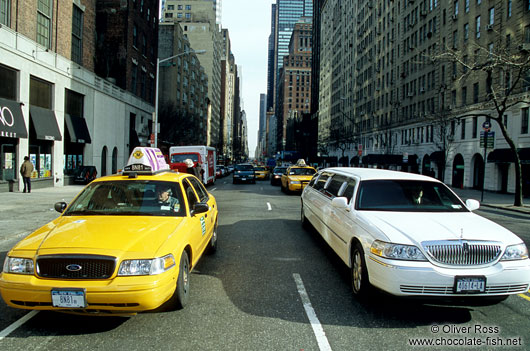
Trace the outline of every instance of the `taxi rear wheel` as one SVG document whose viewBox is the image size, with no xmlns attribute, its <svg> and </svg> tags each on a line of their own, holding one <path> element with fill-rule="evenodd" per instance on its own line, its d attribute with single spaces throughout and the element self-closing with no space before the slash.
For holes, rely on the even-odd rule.
<svg viewBox="0 0 530 351">
<path fill-rule="evenodd" d="M 176 289 L 174 297 L 174 303 L 176 308 L 180 309 L 184 308 L 187 303 L 189 299 L 190 279 L 189 259 L 186 251 L 184 251 L 181 257 L 179 271 L 179 276 L 178 276 Z"/>
</svg>

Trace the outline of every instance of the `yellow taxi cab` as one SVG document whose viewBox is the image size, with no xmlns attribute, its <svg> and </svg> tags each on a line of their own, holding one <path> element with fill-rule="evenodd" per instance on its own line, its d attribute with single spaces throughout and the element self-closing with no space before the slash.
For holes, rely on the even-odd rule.
<svg viewBox="0 0 530 351">
<path fill-rule="evenodd" d="M 313 176 L 316 172 L 316 169 L 312 167 L 307 165 L 303 159 L 300 159 L 295 165 L 291 166 L 287 169 L 286 173 L 281 176 L 281 190 L 284 192 L 301 192 L 304 188 L 310 181 Z"/>
<path fill-rule="evenodd" d="M 270 174 L 269 170 L 266 167 L 262 166 L 255 166 L 255 170 L 254 168 L 256 179 L 259 180 L 265 180 L 269 178 Z"/>
<path fill-rule="evenodd" d="M 183 308 L 189 299 L 190 273 L 205 252 L 214 253 L 217 246 L 217 229 L 218 211 L 216 200 L 194 175 L 170 171 L 159 149 L 139 147 L 134 150 L 122 173 L 96 179 L 81 191 L 69 205 L 64 202 L 55 203 L 55 208 L 61 215 L 16 244 L 7 254 L 0 277 L 0 292 L 5 302 L 12 307 L 24 309 L 63 311 L 77 313 L 93 313 L 126 315 L 159 308 Z"/>
</svg>

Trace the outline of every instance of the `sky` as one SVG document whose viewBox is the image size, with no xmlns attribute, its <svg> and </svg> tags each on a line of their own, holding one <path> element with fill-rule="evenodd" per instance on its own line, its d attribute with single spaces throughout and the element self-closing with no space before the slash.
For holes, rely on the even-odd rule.
<svg viewBox="0 0 530 351">
<path fill-rule="evenodd" d="M 271 4 L 276 2 L 272 0 L 222 0 L 222 27 L 229 30 L 232 51 L 234 55 L 236 64 L 242 68 L 242 88 L 243 106 L 247 119 L 249 156 L 254 158 L 254 152 L 257 145 L 257 135 L 259 123 L 259 112 L 260 94 L 266 94 L 267 86 L 267 69 L 268 39 L 270 32 Z"/>
</svg>

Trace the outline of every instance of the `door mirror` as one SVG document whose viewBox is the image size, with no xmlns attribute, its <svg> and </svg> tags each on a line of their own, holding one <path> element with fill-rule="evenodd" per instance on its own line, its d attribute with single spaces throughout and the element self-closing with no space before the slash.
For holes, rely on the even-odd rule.
<svg viewBox="0 0 530 351">
<path fill-rule="evenodd" d="M 193 216 L 197 214 L 204 213 L 208 211 L 209 209 L 209 205 L 206 203 L 202 202 L 198 202 L 193 206 L 192 215 Z"/>
<path fill-rule="evenodd" d="M 336 208 L 347 209 L 348 207 L 348 201 L 346 197 L 336 197 L 332 199 L 331 205 Z"/>
<path fill-rule="evenodd" d="M 67 203 L 65 202 L 58 202 L 54 204 L 54 206 L 55 210 L 60 213 L 63 213 L 67 206 Z"/>
<path fill-rule="evenodd" d="M 479 201 L 472 199 L 467 199 L 465 203 L 466 203 L 466 207 L 471 211 L 473 211 L 479 209 L 480 205 Z"/>
</svg>

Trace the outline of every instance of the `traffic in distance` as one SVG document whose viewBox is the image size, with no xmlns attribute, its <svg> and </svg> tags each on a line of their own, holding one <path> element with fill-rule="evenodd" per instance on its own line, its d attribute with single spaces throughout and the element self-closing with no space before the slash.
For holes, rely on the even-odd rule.
<svg viewBox="0 0 530 351">
<path fill-rule="evenodd" d="M 430 177 L 403 172 L 351 167 L 316 169 L 300 160 L 294 164 L 274 166 L 271 173 L 265 166 L 246 163 L 220 167 L 215 164 L 215 152 L 205 147 L 171 147 L 168 164 L 159 149 L 142 147 L 134 150 L 120 174 L 97 178 L 87 185 L 70 204 L 59 202 L 54 207 L 61 215 L 16 244 L 7 254 L 0 277 L 0 292 L 6 304 L 14 308 L 108 315 L 131 315 L 144 311 L 184 307 L 189 300 L 190 274 L 204 253 L 214 253 L 217 247 L 217 229 L 219 212 L 215 198 L 204 185 L 232 172 L 232 183 L 255 183 L 268 178 L 286 193 L 299 195 L 301 226 L 315 230 L 349 269 L 353 295 L 361 299 L 370 295 L 374 288 L 397 296 L 463 299 L 488 299 L 498 303 L 512 294 L 526 293 L 530 285 L 530 263 L 527 247 L 520 238 L 506 229 L 471 212 L 480 208 L 477 200 L 463 201 L 443 183 Z M 189 173 L 194 166 L 203 169 L 198 177 Z"/>
</svg>

